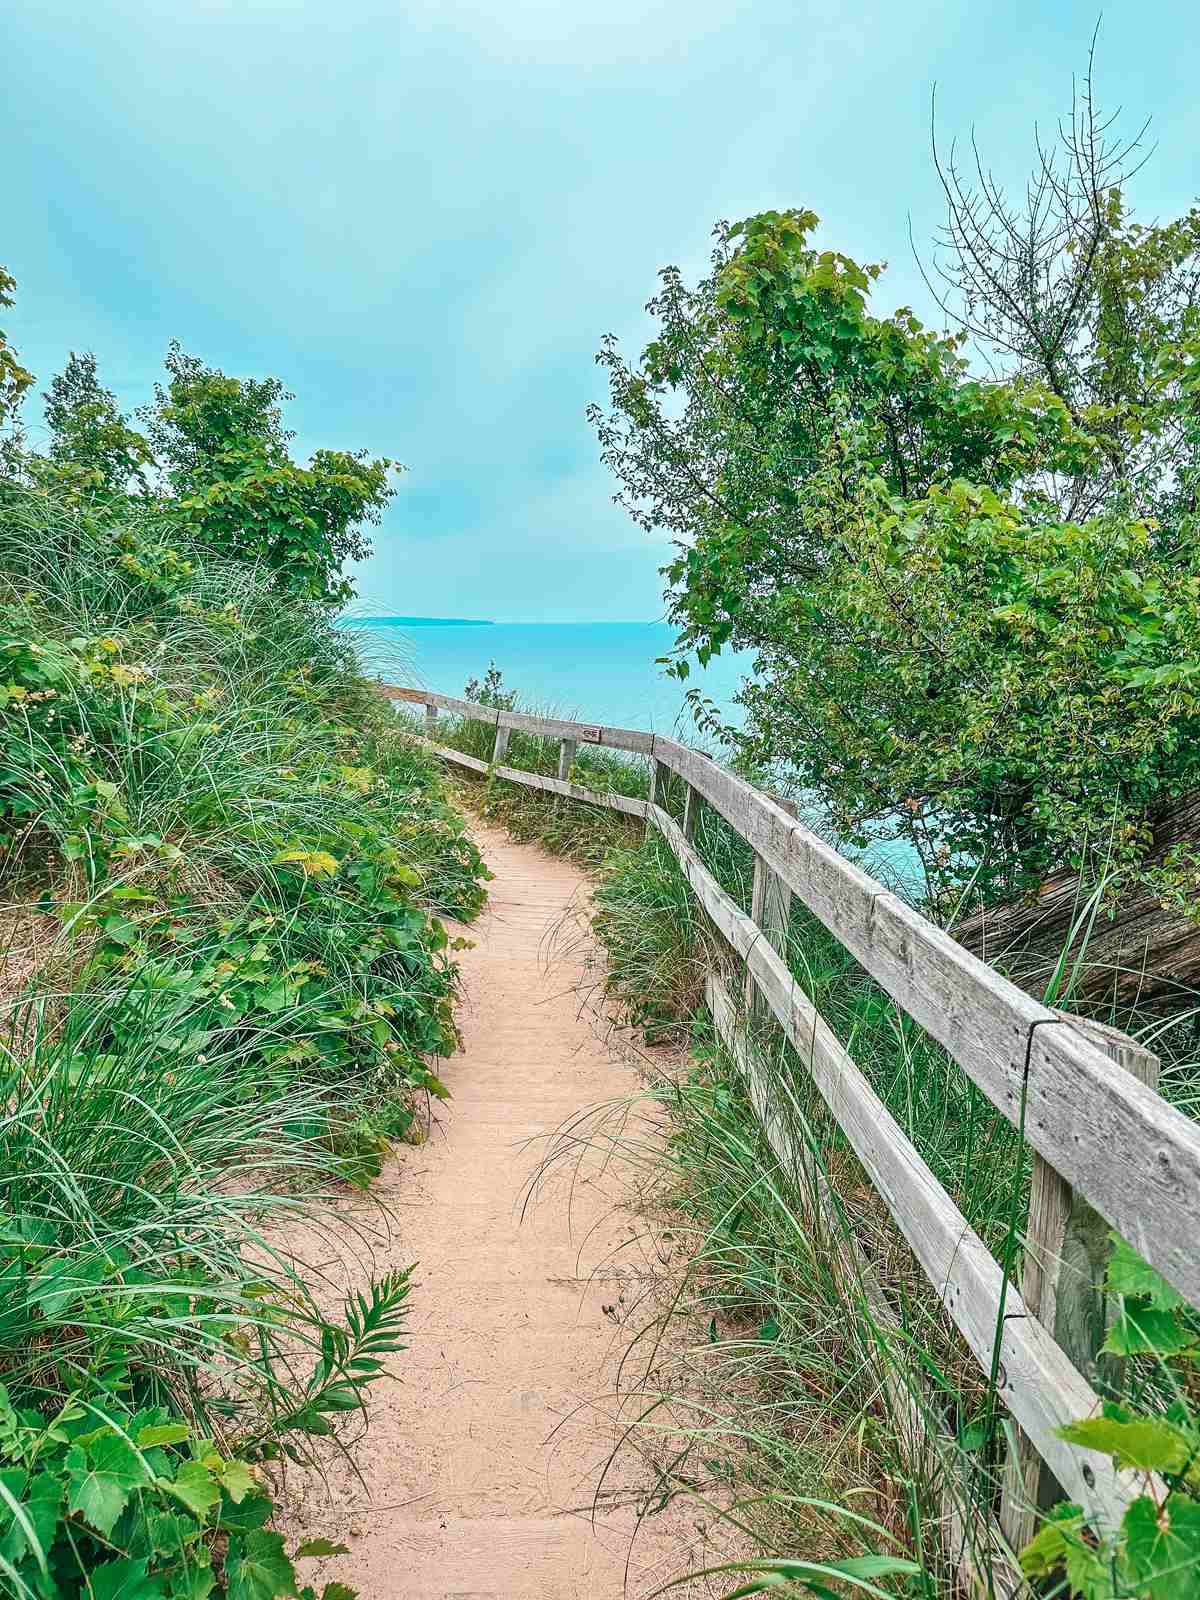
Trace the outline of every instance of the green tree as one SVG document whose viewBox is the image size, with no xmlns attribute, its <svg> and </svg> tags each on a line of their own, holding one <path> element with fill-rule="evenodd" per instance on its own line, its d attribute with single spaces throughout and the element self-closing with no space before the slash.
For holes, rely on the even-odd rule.
<svg viewBox="0 0 1200 1600">
<path fill-rule="evenodd" d="M 982 170 L 973 189 L 950 158 L 939 163 L 950 204 L 935 280 L 957 327 L 935 335 L 905 309 L 880 317 L 870 307 L 882 270 L 813 244 L 811 211 L 770 212 L 717 230 L 711 275 L 693 288 L 669 268 L 651 305 L 657 335 L 634 364 L 609 340 L 601 351 L 613 404 L 593 413 L 604 455 L 622 483 L 619 498 L 646 527 L 671 529 L 680 548 L 665 572 L 679 637 L 677 671 L 729 644 L 756 652 L 756 670 L 742 691 L 745 726 L 725 733 L 746 760 L 788 769 L 853 837 L 884 824 L 918 847 L 934 890 L 952 890 L 969 876 L 991 901 L 1031 887 L 1055 864 L 1089 865 L 1098 851 L 1133 865 L 1144 859 L 1157 806 L 1200 781 L 1200 550 L 1196 530 L 1199 212 L 1154 229 L 1133 222 L 1120 185 L 1134 147 L 1109 146 L 1088 89 L 1055 152 L 1041 151 L 1026 202 L 1014 209 Z"/>
<path fill-rule="evenodd" d="M 341 571 L 344 561 L 364 558 L 371 550 L 361 524 L 377 522 L 393 491 L 390 480 L 393 461 L 359 452 L 317 450 L 306 467 L 293 462 L 288 447 L 292 435 L 283 428 L 281 404 L 291 398 L 277 379 L 235 379 L 207 366 L 173 342 L 167 355 L 168 384 L 157 387 L 155 403 L 144 412 L 151 449 L 175 498 L 176 511 L 204 544 L 234 557 L 264 563 L 284 586 L 322 602 L 342 603 L 354 590 Z"/>
<path fill-rule="evenodd" d="M 46 392 L 45 416 L 50 432 L 49 458 L 57 467 L 75 471 L 88 480 L 96 491 L 110 495 L 123 493 L 134 483 L 144 494 L 147 490 L 145 471 L 153 461 L 148 441 L 128 425 L 112 391 L 100 385 L 94 353 L 71 354 L 65 370 L 52 379 Z"/>
</svg>

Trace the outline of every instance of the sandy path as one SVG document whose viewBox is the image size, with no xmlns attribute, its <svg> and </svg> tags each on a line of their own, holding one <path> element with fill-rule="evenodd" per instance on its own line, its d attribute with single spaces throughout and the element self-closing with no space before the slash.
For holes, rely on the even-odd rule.
<svg viewBox="0 0 1200 1600">
<path fill-rule="evenodd" d="M 464 1051 L 445 1066 L 454 1097 L 425 1147 L 402 1152 L 375 1186 L 398 1219 L 372 1257 L 374 1272 L 418 1261 L 408 1350 L 394 1362 L 398 1380 L 376 1390 L 367 1438 L 356 1454 L 365 1485 L 336 1462 L 325 1481 L 292 1472 L 290 1533 L 346 1539 L 352 1554 L 320 1563 L 320 1578 L 350 1582 L 366 1600 L 560 1600 L 643 1595 L 688 1565 L 688 1518 L 682 1511 L 644 1523 L 629 1553 L 636 1518 L 629 1506 L 592 1501 L 615 1436 L 612 1394 L 628 1335 L 619 1325 L 646 1269 L 644 1230 L 620 1204 L 627 1175 L 617 1167 L 563 1171 L 522 1218 L 521 1201 L 550 1134 L 577 1110 L 626 1095 L 637 1086 L 633 1067 L 580 1009 L 587 940 L 579 938 L 585 879 L 571 866 L 482 828 L 475 834 L 495 876 L 488 910 L 468 933 L 477 947 L 462 953 Z M 646 1483 L 646 1469 L 630 1461 L 610 1477 L 609 1490 Z M 554 935 L 572 915 L 576 925 L 567 939 Z"/>
</svg>

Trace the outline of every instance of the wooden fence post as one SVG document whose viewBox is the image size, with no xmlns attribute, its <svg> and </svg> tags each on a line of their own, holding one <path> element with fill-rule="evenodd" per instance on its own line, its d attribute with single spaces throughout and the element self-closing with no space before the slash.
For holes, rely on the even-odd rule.
<svg viewBox="0 0 1200 1600">
<path fill-rule="evenodd" d="M 781 955 L 786 955 L 786 945 L 793 895 L 791 889 L 766 864 L 756 852 L 754 862 L 750 915 L 755 924 L 763 931 L 772 947 Z M 747 972 L 745 992 L 747 1011 L 751 1019 L 766 1012 L 751 976 Z M 797 808 L 794 802 L 779 796 L 771 796 L 791 816 L 796 816 Z"/>
<path fill-rule="evenodd" d="M 671 774 L 670 768 L 664 763 L 656 759 L 652 762 L 651 777 L 650 802 L 666 810 L 667 789 Z"/>
<path fill-rule="evenodd" d="M 685 839 L 690 843 L 694 842 L 698 821 L 699 811 L 702 799 L 698 792 L 690 783 L 685 783 L 685 799 L 682 823 L 682 829 Z"/>
<path fill-rule="evenodd" d="M 502 763 L 507 752 L 511 728 L 496 722 L 495 739 L 492 757 L 492 765 L 498 765 Z"/>
<path fill-rule="evenodd" d="M 759 855 L 755 854 L 750 915 L 773 948 L 781 955 L 786 952 L 786 942 L 792 902 L 792 892 L 778 875 L 773 872 Z M 746 972 L 746 1009 L 752 1017 L 765 1013 L 765 1008 L 751 974 Z"/>
<path fill-rule="evenodd" d="M 578 741 L 564 737 L 560 742 L 558 766 L 558 777 L 560 781 L 568 781 L 570 770 L 575 758 L 578 746 Z"/>
<path fill-rule="evenodd" d="M 1031 1194 L 1020 1292 L 1026 1308 L 1050 1333 L 1089 1384 L 1111 1359 L 1099 1356 L 1109 1321 L 1103 1282 L 1111 1249 L 1108 1223 L 1036 1152 L 1032 1161 Z M 1060 1495 L 1059 1487 L 1028 1439 L 1014 1428 L 1015 1449 L 1007 1462 L 1000 1514 L 1001 1525 L 1014 1549 L 1019 1550 L 1035 1534 L 1038 1511 L 1047 1509 Z M 1059 1015 L 1108 1055 L 1118 1070 L 1127 1070 L 1152 1089 L 1158 1084 L 1159 1058 L 1116 1029 L 1060 1011 Z"/>
<path fill-rule="evenodd" d="M 426 702 L 425 707 L 426 731 L 427 736 L 432 737 L 436 730 L 436 726 L 438 717 L 438 707 L 432 702 Z"/>
</svg>

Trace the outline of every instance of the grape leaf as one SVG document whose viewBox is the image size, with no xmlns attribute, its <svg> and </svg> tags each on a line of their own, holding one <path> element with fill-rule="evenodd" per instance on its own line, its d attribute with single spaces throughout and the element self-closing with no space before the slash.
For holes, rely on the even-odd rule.
<svg viewBox="0 0 1200 1600">
<path fill-rule="evenodd" d="M 1116 1233 L 1111 1233 L 1113 1251 L 1107 1267 L 1107 1286 L 1110 1291 L 1126 1296 L 1145 1299 L 1157 1310 L 1170 1311 L 1184 1308 L 1186 1303 L 1181 1295 L 1151 1267 Z"/>
<path fill-rule="evenodd" d="M 137 1434 L 137 1443 L 140 1448 L 144 1449 L 181 1443 L 188 1439 L 190 1432 L 188 1425 L 183 1423 L 166 1423 L 159 1425 L 144 1426 Z"/>
<path fill-rule="evenodd" d="M 1105 1353 L 1120 1355 L 1152 1354 L 1167 1355 L 1178 1354 L 1196 1343 L 1196 1335 L 1183 1324 L 1175 1312 L 1156 1309 L 1144 1301 L 1138 1302 L 1126 1299 L 1122 1315 L 1112 1324 L 1102 1348 Z"/>
<path fill-rule="evenodd" d="M 1200 1505 L 1181 1494 L 1171 1494 L 1160 1511 L 1149 1497 L 1139 1498 L 1128 1507 L 1123 1523 L 1129 1564 L 1141 1591 L 1152 1600 L 1200 1600 Z"/>
<path fill-rule="evenodd" d="M 210 1565 L 206 1562 L 202 1564 L 190 1564 L 182 1571 L 176 1573 L 172 1580 L 171 1592 L 171 1600 L 205 1600 L 215 1585 L 216 1577 Z"/>
<path fill-rule="evenodd" d="M 255 1489 L 256 1483 L 254 1478 L 245 1462 L 235 1459 L 223 1465 L 218 1474 L 221 1484 L 229 1498 L 235 1505 L 241 1503 L 243 1499 Z"/>
<path fill-rule="evenodd" d="M 134 1489 L 146 1481 L 142 1465 L 133 1449 L 121 1438 L 113 1434 L 106 1434 L 83 1449 L 76 1445 L 66 1455 L 68 1488 L 68 1510 L 79 1513 L 100 1534 L 110 1534 Z"/>
<path fill-rule="evenodd" d="M 1127 1422 L 1117 1421 L 1104 1417 L 1093 1417 L 1069 1424 L 1058 1430 L 1061 1437 L 1069 1442 L 1116 1458 L 1118 1466 L 1150 1471 L 1179 1472 L 1185 1467 L 1192 1455 L 1192 1448 L 1186 1438 L 1168 1423 L 1149 1418 Z"/>
<path fill-rule="evenodd" d="M 262 1527 L 272 1514 L 272 1502 L 262 1494 L 248 1496 L 236 1505 L 226 1493 L 217 1520 L 219 1526 L 230 1531 L 249 1531 Z"/>
<path fill-rule="evenodd" d="M 1063 1502 L 1048 1512 L 1042 1526 L 1034 1537 L 1019 1553 L 1019 1563 L 1025 1575 L 1030 1578 L 1049 1577 L 1065 1562 L 1069 1541 L 1078 1540 L 1084 1525 L 1084 1514 L 1081 1506 L 1073 1502 Z"/>
<path fill-rule="evenodd" d="M 199 1519 L 203 1520 L 220 1499 L 220 1491 L 210 1471 L 202 1462 L 188 1461 L 181 1465 L 174 1480 L 160 1479 L 161 1486 L 173 1494 Z"/>
<path fill-rule="evenodd" d="M 105 1563 L 93 1569 L 88 1576 L 94 1600 L 160 1600 L 165 1593 L 164 1582 L 160 1576 L 147 1575 L 148 1560 L 123 1558 Z"/>
<path fill-rule="evenodd" d="M 43 1555 L 49 1552 L 56 1536 L 62 1495 L 62 1484 L 56 1473 L 42 1472 L 34 1477 L 21 1502 L 23 1512 Z M 14 1563 L 18 1562 L 31 1552 L 28 1534 L 18 1519 L 13 1517 L 0 1543 L 0 1553 Z"/>
<path fill-rule="evenodd" d="M 242 1537 L 231 1538 L 225 1568 L 228 1600 L 277 1600 L 281 1596 L 297 1596 L 295 1572 L 283 1549 L 283 1541 L 280 1535 L 256 1529 Z"/>
</svg>

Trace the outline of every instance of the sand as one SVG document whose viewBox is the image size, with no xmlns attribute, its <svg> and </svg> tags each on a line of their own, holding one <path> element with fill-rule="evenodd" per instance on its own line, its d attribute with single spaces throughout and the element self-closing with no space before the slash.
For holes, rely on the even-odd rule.
<svg viewBox="0 0 1200 1600">
<path fill-rule="evenodd" d="M 632 1206 L 631 1176 L 622 1163 L 570 1162 L 546 1180 L 531 1206 L 522 1205 L 551 1135 L 586 1108 L 636 1094 L 637 1070 L 618 1033 L 604 1030 L 581 997 L 595 976 L 586 919 L 586 881 L 577 868 L 481 827 L 475 835 L 495 876 L 487 911 L 466 934 L 476 945 L 461 954 L 463 1052 L 443 1065 L 452 1094 L 423 1146 L 398 1152 L 374 1187 L 393 1218 L 373 1247 L 372 1272 L 416 1262 L 408 1349 L 393 1361 L 394 1378 L 377 1386 L 365 1439 L 355 1452 L 361 1481 L 341 1458 L 328 1462 L 323 1475 L 293 1468 L 288 1479 L 288 1535 L 344 1540 L 352 1553 L 304 1565 L 307 1580 L 351 1583 L 366 1600 L 559 1600 L 646 1595 L 696 1560 L 694 1517 L 681 1503 L 638 1525 L 636 1501 L 647 1482 L 647 1468 L 626 1451 L 602 1480 L 616 1437 L 618 1370 L 648 1270 L 647 1228 Z M 372 1202 L 355 1197 L 338 1210 L 347 1228 L 380 1229 Z"/>
</svg>

